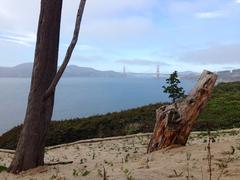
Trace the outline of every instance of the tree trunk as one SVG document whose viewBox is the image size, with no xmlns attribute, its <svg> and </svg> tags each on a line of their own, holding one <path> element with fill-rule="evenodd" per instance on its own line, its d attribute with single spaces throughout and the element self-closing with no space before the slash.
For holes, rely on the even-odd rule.
<svg viewBox="0 0 240 180">
<path fill-rule="evenodd" d="M 58 57 L 60 27 L 62 3 L 62 0 L 42 0 L 39 20 L 34 62 L 33 69 L 31 85 L 28 101 L 28 104 L 24 124 L 17 147 L 16 151 L 15 156 L 9 168 L 9 172 L 15 173 L 42 165 L 44 164 L 44 149 L 49 123 L 51 119 L 53 111 L 54 99 L 54 92 L 45 102 L 43 98 L 46 91 L 49 87 L 56 74 Z"/>
<path fill-rule="evenodd" d="M 211 72 L 205 70 L 202 74 L 196 86 L 188 96 L 184 100 L 175 103 L 171 105 L 165 106 L 160 107 L 156 112 L 156 122 L 153 134 L 149 143 L 148 149 L 148 153 L 176 144 L 177 145 L 184 145 L 186 144 L 191 131 L 197 119 L 199 114 L 206 104 L 211 94 L 213 88 L 217 79 L 217 75 Z"/>
</svg>

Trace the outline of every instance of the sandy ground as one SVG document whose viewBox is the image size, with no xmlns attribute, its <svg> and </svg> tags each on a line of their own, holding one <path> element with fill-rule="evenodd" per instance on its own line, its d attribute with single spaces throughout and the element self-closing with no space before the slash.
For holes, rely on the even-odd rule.
<svg viewBox="0 0 240 180">
<path fill-rule="evenodd" d="M 31 180 L 62 180 L 64 179 L 69 180 L 76 179 L 103 180 L 104 168 L 108 179 L 109 180 L 163 180 L 168 179 L 187 180 L 205 180 L 209 179 L 209 170 L 207 154 L 207 142 L 208 136 L 204 133 L 192 133 L 187 146 L 158 151 L 151 154 L 146 154 L 147 147 L 149 139 L 149 135 L 145 134 L 121 139 L 89 143 L 78 143 L 70 145 L 63 145 L 58 148 L 46 150 L 46 157 L 45 162 L 50 163 L 72 161 L 74 162 L 71 164 L 40 167 L 23 173 L 17 176 L 3 172 L 0 173 L 0 180 L 22 179 Z M 212 160 L 211 164 L 212 168 L 212 179 L 231 180 L 240 180 L 240 129 L 233 129 L 233 130 L 214 132 L 211 134 L 215 137 L 215 142 L 211 144 L 211 148 Z M 0 152 L 0 165 L 8 166 L 13 156 L 11 153 L 6 153 Z"/>
</svg>

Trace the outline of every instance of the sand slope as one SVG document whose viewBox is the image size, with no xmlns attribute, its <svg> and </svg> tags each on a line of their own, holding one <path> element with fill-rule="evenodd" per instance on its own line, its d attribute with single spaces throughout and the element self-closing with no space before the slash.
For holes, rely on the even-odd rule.
<svg viewBox="0 0 240 180">
<path fill-rule="evenodd" d="M 69 180 L 76 179 L 103 180 L 104 168 L 105 168 L 108 180 L 149 180 L 182 179 L 186 180 L 188 175 L 190 179 L 204 180 L 209 179 L 207 152 L 207 138 L 206 133 L 192 133 L 187 146 L 181 147 L 155 152 L 149 155 L 146 152 L 149 139 L 149 134 L 136 135 L 124 137 L 102 140 L 98 140 L 78 142 L 46 149 L 46 163 L 53 163 L 61 161 L 73 161 L 73 164 L 40 167 L 23 173 L 17 176 L 4 172 L 0 173 L 0 179 L 23 179 L 52 180 L 56 179 L 60 180 L 64 179 Z M 228 131 L 212 132 L 216 142 L 211 144 L 212 158 L 212 167 L 213 179 L 232 180 L 240 180 L 240 140 L 239 129 L 226 130 Z M 13 153 L 4 152 L 0 152 L 0 165 L 8 166 L 13 156 Z"/>
</svg>

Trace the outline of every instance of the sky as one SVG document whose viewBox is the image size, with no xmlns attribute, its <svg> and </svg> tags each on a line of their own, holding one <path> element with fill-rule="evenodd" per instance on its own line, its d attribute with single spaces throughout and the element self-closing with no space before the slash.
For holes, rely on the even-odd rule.
<svg viewBox="0 0 240 180">
<path fill-rule="evenodd" d="M 101 70 L 112 70 L 121 72 L 126 65 L 126 71 L 130 72 L 155 73 L 158 64 L 162 73 L 168 73 L 175 70 L 180 71 L 191 71 L 200 72 L 204 69 L 215 71 L 228 70 L 240 68 L 240 0 L 87 0 L 78 43 L 71 60 L 70 64 L 86 67 L 91 67 Z M 40 0 L 0 0 L 0 66 L 14 66 L 21 63 L 29 62 L 33 62 L 37 27 L 40 5 Z M 75 18 L 80 0 L 64 0 L 63 6 L 59 55 L 59 64 L 62 62 L 68 45 L 71 39 L 74 26 Z"/>
</svg>

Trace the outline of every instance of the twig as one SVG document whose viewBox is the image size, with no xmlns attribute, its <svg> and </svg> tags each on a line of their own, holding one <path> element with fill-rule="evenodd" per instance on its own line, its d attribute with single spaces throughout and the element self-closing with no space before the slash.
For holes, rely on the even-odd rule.
<svg viewBox="0 0 240 180">
<path fill-rule="evenodd" d="M 179 175 L 175 169 L 173 170 L 174 174 L 175 175 L 171 175 L 167 176 L 170 178 L 182 177 L 183 176 L 183 172 L 180 172 Z"/>
<path fill-rule="evenodd" d="M 213 179 L 212 178 L 212 166 L 211 168 L 212 164 L 211 165 L 212 161 L 211 148 L 211 138 L 212 140 L 211 135 L 210 128 L 209 124 L 207 124 L 208 128 L 208 143 L 207 147 L 208 153 L 207 157 L 208 161 L 209 173 L 209 180 Z"/>
<path fill-rule="evenodd" d="M 107 177 L 105 167 L 103 165 L 103 180 L 107 180 Z"/>
<path fill-rule="evenodd" d="M 64 162 L 49 163 L 45 163 L 45 165 L 49 166 L 60 165 L 71 164 L 74 162 L 72 161 L 66 161 Z"/>
<path fill-rule="evenodd" d="M 204 177 L 203 173 L 203 169 L 201 165 L 201 172 L 202 180 L 204 180 L 204 178 L 202 177 Z"/>
<path fill-rule="evenodd" d="M 189 162 L 191 157 L 191 153 L 187 153 L 186 155 L 187 159 L 187 180 L 190 180 L 190 173 Z"/>
<path fill-rule="evenodd" d="M 220 173 L 217 179 L 217 180 L 221 180 L 220 179 L 222 176 L 224 172 L 224 168 L 223 168 Z"/>
</svg>

